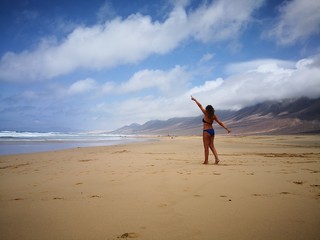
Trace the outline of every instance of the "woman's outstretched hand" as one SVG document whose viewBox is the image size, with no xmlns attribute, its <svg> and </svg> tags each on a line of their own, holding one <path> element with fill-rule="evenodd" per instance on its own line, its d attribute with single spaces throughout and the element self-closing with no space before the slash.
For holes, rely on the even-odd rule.
<svg viewBox="0 0 320 240">
<path fill-rule="evenodd" d="M 196 100 L 191 94 L 191 100 L 196 101 Z"/>
</svg>

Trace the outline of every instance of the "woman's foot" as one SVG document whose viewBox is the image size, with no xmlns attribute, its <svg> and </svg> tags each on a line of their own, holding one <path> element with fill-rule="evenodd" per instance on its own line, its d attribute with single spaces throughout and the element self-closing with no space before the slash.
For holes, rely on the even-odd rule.
<svg viewBox="0 0 320 240">
<path fill-rule="evenodd" d="M 215 164 L 217 164 L 221 161 L 218 159 L 217 159 L 215 160 Z"/>
<path fill-rule="evenodd" d="M 203 162 L 203 164 L 208 164 L 208 161 L 204 161 L 206 162 Z"/>
</svg>

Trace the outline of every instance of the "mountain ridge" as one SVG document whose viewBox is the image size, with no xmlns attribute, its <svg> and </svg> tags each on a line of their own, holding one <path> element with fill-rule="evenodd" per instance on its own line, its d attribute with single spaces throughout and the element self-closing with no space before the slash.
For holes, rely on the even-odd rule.
<svg viewBox="0 0 320 240">
<path fill-rule="evenodd" d="M 280 101 L 268 101 L 249 106 L 236 111 L 226 110 L 217 110 L 216 115 L 232 130 L 233 134 L 293 134 L 320 133 L 320 98 L 315 99 L 303 98 L 297 99 L 287 99 Z M 115 130 L 109 133 L 116 134 L 157 135 L 198 135 L 202 134 L 202 115 L 198 116 L 190 117 L 171 118 L 167 120 L 152 120 L 142 124 L 134 123 Z M 215 123 L 213 126 L 218 134 L 226 133 L 225 130 Z"/>
</svg>

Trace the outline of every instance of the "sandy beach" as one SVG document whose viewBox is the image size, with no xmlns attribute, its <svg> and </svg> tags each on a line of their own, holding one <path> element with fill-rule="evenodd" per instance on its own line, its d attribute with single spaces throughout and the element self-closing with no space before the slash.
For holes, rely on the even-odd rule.
<svg viewBox="0 0 320 240">
<path fill-rule="evenodd" d="M 158 138 L 155 142 L 132 143 L 127 145 L 81 148 L 60 151 L 4 156 L 0 156 L 0 239 L 87 239 L 103 239 L 107 240 L 127 238 L 146 239 L 200 239 L 320 239 L 320 136 L 313 135 L 273 136 L 218 136 L 216 138 L 216 146 L 222 162 L 218 165 L 214 165 L 214 156 L 210 154 L 210 165 L 203 165 L 203 149 L 201 137 L 192 137 Z"/>
</svg>

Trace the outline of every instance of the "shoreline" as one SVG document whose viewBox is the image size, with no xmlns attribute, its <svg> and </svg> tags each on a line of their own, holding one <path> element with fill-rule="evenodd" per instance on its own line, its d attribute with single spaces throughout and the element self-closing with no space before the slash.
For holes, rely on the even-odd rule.
<svg viewBox="0 0 320 240">
<path fill-rule="evenodd" d="M 214 165 L 214 156 L 210 154 L 208 167 L 203 165 L 202 136 L 158 137 L 159 141 L 131 143 L 122 145 L 87 147 L 47 152 L 0 156 L 0 239 L 113 239 L 126 238 L 149 239 L 241 239 L 318 239 L 320 232 L 318 225 L 320 221 L 320 136 L 301 135 L 297 136 L 280 135 L 274 136 L 226 136 L 217 135 L 216 146 L 221 159 L 220 165 Z"/>
<path fill-rule="evenodd" d="M 25 154 L 42 152 L 46 152 L 64 150 L 70 149 L 87 147 L 104 146 L 110 146 L 128 144 L 132 142 L 136 142 L 153 141 L 155 138 L 151 138 L 136 136 L 137 137 L 129 136 L 130 137 L 124 136 L 119 136 L 119 139 L 115 140 L 94 140 L 96 139 L 88 140 L 50 140 L 52 139 L 46 140 L 25 140 L 3 141 L 0 140 L 0 156 L 3 156 L 19 154 Z"/>
</svg>

